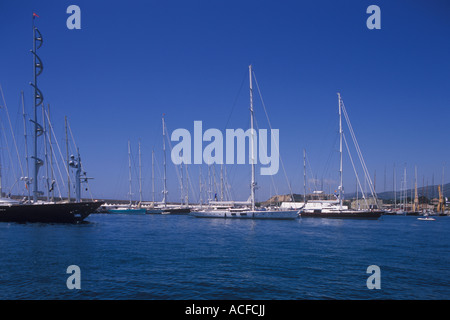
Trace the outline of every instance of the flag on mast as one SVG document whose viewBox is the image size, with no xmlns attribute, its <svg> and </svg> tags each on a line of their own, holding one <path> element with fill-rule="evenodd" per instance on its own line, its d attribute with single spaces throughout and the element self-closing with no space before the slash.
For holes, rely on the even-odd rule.
<svg viewBox="0 0 450 320">
<path fill-rule="evenodd" d="M 33 13 L 33 20 L 36 16 L 37 17 L 39 18 L 39 14 L 38 16 L 34 11 Z"/>
</svg>

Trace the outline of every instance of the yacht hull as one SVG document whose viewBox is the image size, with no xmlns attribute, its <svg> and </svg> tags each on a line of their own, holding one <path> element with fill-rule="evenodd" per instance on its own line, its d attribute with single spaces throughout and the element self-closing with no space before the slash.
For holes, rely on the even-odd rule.
<svg viewBox="0 0 450 320">
<path fill-rule="evenodd" d="M 290 220 L 298 218 L 298 211 L 250 211 L 238 212 L 222 211 L 216 210 L 218 211 L 206 211 L 192 212 L 191 215 L 198 218 L 219 218 L 242 219 L 259 219 L 282 220 Z"/>
<path fill-rule="evenodd" d="M 191 212 L 190 208 L 167 208 L 162 210 L 161 214 L 182 215 L 188 214 Z"/>
<path fill-rule="evenodd" d="M 75 223 L 83 221 L 87 217 L 98 209 L 104 202 L 80 202 L 78 203 L 56 203 L 34 204 L 21 204 L 0 206 L 0 222 L 33 222 L 56 223 Z"/>
<path fill-rule="evenodd" d="M 146 212 L 146 214 L 160 214 L 164 211 L 161 209 L 147 209 Z"/>
<path fill-rule="evenodd" d="M 324 218 L 345 219 L 377 219 L 381 217 L 383 211 L 335 211 L 333 212 L 301 212 L 300 215 L 303 218 Z"/>
<path fill-rule="evenodd" d="M 132 214 L 136 215 L 143 214 L 147 213 L 145 208 L 127 208 L 125 209 L 112 209 L 108 210 L 108 213 L 111 214 Z"/>
</svg>

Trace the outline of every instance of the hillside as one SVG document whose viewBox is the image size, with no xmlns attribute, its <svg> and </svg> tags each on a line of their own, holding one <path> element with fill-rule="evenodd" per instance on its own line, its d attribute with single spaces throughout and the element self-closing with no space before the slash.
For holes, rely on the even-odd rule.
<svg viewBox="0 0 450 320">
<path fill-rule="evenodd" d="M 438 198 L 439 196 L 438 190 L 438 186 L 437 185 L 433 186 L 418 187 L 418 197 L 424 196 L 429 199 Z M 384 200 L 389 200 L 394 199 L 394 191 L 388 191 L 382 192 L 377 193 L 378 198 Z M 444 191 L 443 193 L 444 197 L 450 197 L 450 183 L 448 183 L 443 186 Z M 414 197 L 414 189 L 407 189 L 407 196 Z M 356 197 L 355 192 L 350 194 L 346 194 L 347 199 Z M 396 198 L 398 199 L 402 193 L 402 190 L 396 190 Z"/>
</svg>

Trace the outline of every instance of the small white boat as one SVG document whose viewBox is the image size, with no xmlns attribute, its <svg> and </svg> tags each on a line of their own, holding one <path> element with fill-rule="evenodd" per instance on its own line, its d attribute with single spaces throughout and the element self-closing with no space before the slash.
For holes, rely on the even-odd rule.
<svg viewBox="0 0 450 320">
<path fill-rule="evenodd" d="M 416 219 L 420 220 L 429 221 L 434 221 L 435 219 L 436 218 L 425 216 L 427 217 L 422 217 Z"/>
<path fill-rule="evenodd" d="M 146 213 L 146 209 L 145 208 L 131 207 L 119 207 L 117 208 L 108 210 L 108 213 L 113 214 L 144 214 Z"/>
</svg>

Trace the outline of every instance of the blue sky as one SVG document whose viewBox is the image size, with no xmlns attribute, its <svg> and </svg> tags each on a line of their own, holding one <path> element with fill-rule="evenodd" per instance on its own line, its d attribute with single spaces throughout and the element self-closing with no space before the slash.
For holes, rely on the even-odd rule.
<svg viewBox="0 0 450 320">
<path fill-rule="evenodd" d="M 90 190 L 96 198 L 127 198 L 128 186 L 127 140 L 131 141 L 134 161 L 133 192 L 137 198 L 137 144 L 141 141 L 145 198 L 151 198 L 151 153 L 154 148 L 157 161 L 156 172 L 162 172 L 162 155 L 161 116 L 165 114 L 169 133 L 178 128 L 193 130 L 193 121 L 202 120 L 204 128 L 249 128 L 248 65 L 252 63 L 273 128 L 280 129 L 280 155 L 293 193 L 303 193 L 303 168 L 302 151 L 306 149 L 312 172 L 316 177 L 330 182 L 329 190 L 336 190 L 338 169 L 337 137 L 338 127 L 337 91 L 341 93 L 371 175 L 376 175 L 376 191 L 391 190 L 394 163 L 397 169 L 397 187 L 406 163 L 408 184 L 412 183 L 414 166 L 417 166 L 419 186 L 425 181 L 441 182 L 443 165 L 449 160 L 448 135 L 450 96 L 450 24 L 448 17 L 450 6 L 446 1 L 206 1 L 78 1 L 14 1 L 0 4 L 0 35 L 2 42 L 0 65 L 0 83 L 16 131 L 22 135 L 20 91 L 24 90 L 27 113 L 31 113 L 32 92 L 28 84 L 32 80 L 31 17 L 33 11 L 39 14 L 36 23 L 44 38 L 44 44 L 38 53 L 44 63 L 44 72 L 39 78 L 39 86 L 51 108 L 51 115 L 62 149 L 64 145 L 64 115 L 68 118 L 88 176 L 96 178 L 90 182 Z M 227 165 L 228 181 L 237 200 L 246 199 L 249 194 L 250 167 Z M 288 193 L 289 189 L 282 165 L 274 178 L 258 177 L 257 200 L 264 200 L 274 193 Z M 180 186 L 168 153 L 168 174 L 169 200 L 176 201 L 180 199 Z M 376 3 L 381 9 L 381 30 L 370 30 L 366 27 L 367 7 Z M 81 30 L 68 30 L 66 8 L 73 3 L 81 8 Z M 199 165 L 191 165 L 189 171 L 192 185 L 197 190 L 190 195 L 191 200 L 198 198 Z M 348 191 L 354 191 L 355 179 L 348 161 L 344 166 L 344 185 Z M 259 128 L 269 128 L 256 91 L 255 112 Z M 156 177 L 157 199 L 161 198 L 161 175 Z M 207 167 L 202 165 L 203 177 L 207 174 Z"/>
</svg>

